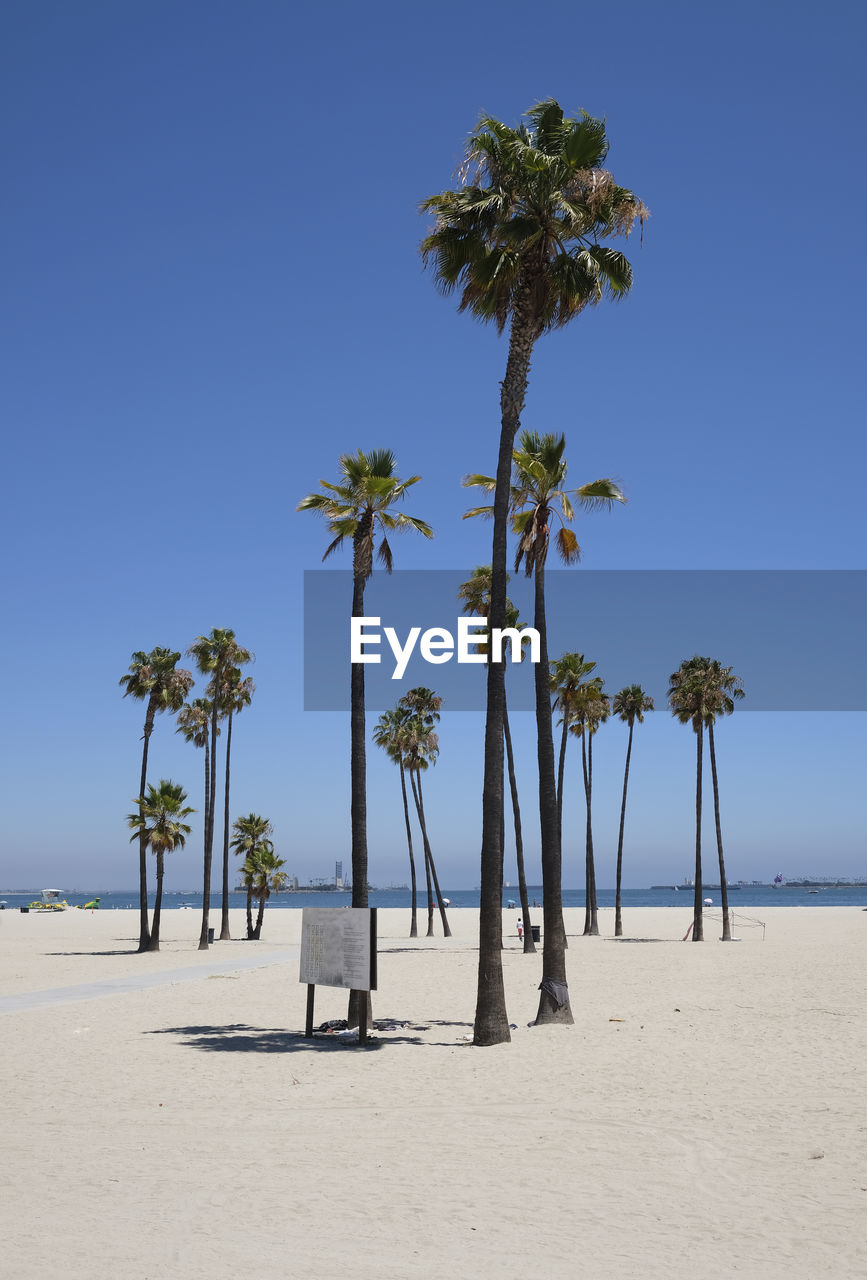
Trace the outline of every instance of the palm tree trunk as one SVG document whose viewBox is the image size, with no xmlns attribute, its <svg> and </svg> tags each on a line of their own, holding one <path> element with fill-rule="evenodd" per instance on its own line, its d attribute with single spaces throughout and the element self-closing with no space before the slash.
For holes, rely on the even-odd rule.
<svg viewBox="0 0 867 1280">
<path fill-rule="evenodd" d="M 562 911 L 562 860 L 555 773 L 545 599 L 544 554 L 535 564 L 534 625 L 540 637 L 540 655 L 534 671 L 535 687 L 543 891 L 543 973 L 536 1025 L 553 1023 L 570 1024 L 574 1022 L 568 995 L 565 959 L 565 930 Z"/>
<path fill-rule="evenodd" d="M 351 665 L 350 689 L 351 701 L 350 723 L 351 737 L 350 771 L 351 775 L 351 824 L 352 908 L 368 908 L 368 862 L 366 808 L 366 741 L 364 665 L 356 663 Z M 354 561 L 352 617 L 364 617 L 365 568 L 358 563 L 364 540 L 369 534 L 370 517 L 362 519 L 354 536 Z M 348 1018 L 349 1026 L 360 1026 L 362 1008 L 366 1008 L 368 1027 L 372 1018 L 369 993 L 351 990 L 349 995 Z"/>
<path fill-rule="evenodd" d="M 259 903 L 256 923 L 253 935 L 255 940 L 259 940 L 261 935 L 266 899 L 268 895 L 267 890 L 263 890 L 259 896 Z"/>
<path fill-rule="evenodd" d="M 589 835 L 590 810 L 587 753 L 587 728 L 585 723 L 581 737 L 581 750 L 586 819 L 585 820 L 585 910 L 583 936 L 589 936 L 591 932 L 591 901 L 590 878 Z"/>
<path fill-rule="evenodd" d="M 559 754 L 557 790 L 557 800 L 558 824 L 560 832 L 562 849 L 562 817 L 563 797 L 564 775 L 568 728 L 567 718 L 564 711 L 564 715 Z"/>
<path fill-rule="evenodd" d="M 516 856 L 523 923 L 524 941 L 524 954 L 535 953 L 536 949 L 533 940 L 524 863 L 521 818 L 507 705 L 504 703 L 504 736 L 513 814 L 515 834 Z"/>
<path fill-rule="evenodd" d="M 156 892 L 152 926 L 148 950 L 153 951 L 160 951 L 160 928 L 161 906 L 163 891 L 164 865 L 164 853 L 159 851 L 156 854 Z"/>
<path fill-rule="evenodd" d="M 427 833 L 424 811 L 421 775 L 420 772 L 415 779 L 417 788 L 417 809 L 425 853 L 433 880 L 433 885 L 443 928 L 443 937 L 452 937 L 443 900 L 440 889 L 434 860 Z"/>
<path fill-rule="evenodd" d="M 252 885 L 247 885 L 246 908 L 247 939 L 251 941 L 254 937 L 254 928 L 252 920 L 252 900 L 253 896 Z"/>
<path fill-rule="evenodd" d="M 622 857 L 628 782 L 634 726 L 634 721 L 630 719 L 625 768 L 619 831 L 616 871 L 615 933 L 615 937 L 622 937 L 621 881 L 622 875 Z"/>
<path fill-rule="evenodd" d="M 701 850 L 702 794 L 703 725 L 700 720 L 696 731 L 697 749 L 696 817 L 696 853 L 694 883 L 694 918 L 692 938 L 694 942 L 703 941 L 702 881 Z"/>
<path fill-rule="evenodd" d="M 427 900 L 427 911 L 428 919 L 426 937 L 434 937 L 433 919 L 434 915 L 434 895 L 431 876 L 429 850 L 427 844 L 423 842 Z M 416 786 L 417 776 L 416 771 L 410 769 L 410 783 L 417 815 L 419 810 L 419 804 Z"/>
<path fill-rule="evenodd" d="M 592 824 L 592 754 L 593 736 L 591 732 L 588 743 L 588 777 L 587 810 L 588 873 L 590 908 L 590 936 L 599 936 L 596 882 Z"/>
<path fill-rule="evenodd" d="M 731 941 L 731 930 L 728 906 L 727 887 L 720 819 L 718 781 L 715 752 L 713 725 L 708 724 L 708 733 L 713 786 L 715 819 L 720 879 L 723 925 L 722 941 Z"/>
<path fill-rule="evenodd" d="M 140 935 L 138 951 L 143 952 L 149 949 L 150 935 L 148 916 L 147 889 L 147 842 L 143 817 L 143 806 L 140 798 L 139 814 L 142 819 L 140 830 L 139 849 L 140 897 Z M 144 798 L 146 788 L 149 741 L 153 728 L 155 713 L 155 706 L 149 697 L 144 727 L 144 739 L 139 797 Z"/>
<path fill-rule="evenodd" d="M 487 679 L 480 882 L 479 957 L 473 1044 L 481 1047 L 511 1041 L 502 971 L 502 812 L 504 781 L 504 752 L 505 664 L 488 662 Z M 500 395 L 501 425 L 493 509 L 493 527 L 490 611 L 490 627 L 505 627 L 508 515 L 513 445 L 525 399 L 533 346 L 542 329 L 533 312 L 535 280 L 534 272 L 525 265 L 523 281 L 515 297 L 510 333 L 509 353 Z"/>
<path fill-rule="evenodd" d="M 230 762 L 232 727 L 232 710 L 230 705 L 227 721 L 225 784 L 223 860 L 222 867 L 222 891 L 220 940 L 231 940 L 229 922 L 229 871 L 230 799 Z"/>
<path fill-rule="evenodd" d="M 218 699 L 216 695 L 220 685 L 221 670 L 219 667 L 214 673 L 213 679 L 215 694 L 213 701 L 211 728 L 210 784 L 207 809 L 203 875 L 203 901 L 202 922 L 198 950 L 209 950 L 208 934 L 209 926 L 210 894 L 216 796 L 216 783 Z"/>
<path fill-rule="evenodd" d="M 411 879 L 411 914 L 410 937 L 418 937 L 417 918 L 417 883 L 413 849 L 411 827 L 405 781 L 405 772 L 403 761 L 399 759 L 400 778 L 409 856 Z"/>
</svg>

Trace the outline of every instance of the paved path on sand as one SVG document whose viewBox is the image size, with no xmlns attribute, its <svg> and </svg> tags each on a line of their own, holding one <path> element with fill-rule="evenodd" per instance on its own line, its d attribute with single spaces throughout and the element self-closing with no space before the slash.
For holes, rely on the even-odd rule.
<svg viewBox="0 0 867 1280">
<path fill-rule="evenodd" d="M 287 947 L 284 951 L 275 951 L 237 959 L 151 973 L 104 979 L 92 982 L 27 992 L 0 997 L 0 1015 L 35 1010 L 107 996 L 121 995 L 174 983 L 197 980 L 238 971 L 299 960 L 300 948 L 296 945 Z"/>
</svg>

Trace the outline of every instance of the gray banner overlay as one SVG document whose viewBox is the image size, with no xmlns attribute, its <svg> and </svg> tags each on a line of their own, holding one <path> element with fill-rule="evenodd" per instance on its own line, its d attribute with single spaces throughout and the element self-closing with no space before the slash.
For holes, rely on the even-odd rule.
<svg viewBox="0 0 867 1280">
<path fill-rule="evenodd" d="M 595 661 L 608 693 L 637 682 L 663 707 L 670 673 L 695 653 L 718 659 L 742 677 L 746 696 L 737 709 L 761 711 L 867 711 L 867 682 L 863 677 L 867 644 L 867 570 L 548 570 L 546 577 L 549 658 L 574 650 Z M 412 628 L 444 628 L 457 639 L 461 609 L 456 592 L 472 573 L 466 570 L 374 572 L 365 589 L 365 616 L 380 618 L 381 643 L 364 651 L 381 656 L 380 664 L 364 664 L 367 711 L 379 712 L 393 706 L 405 691 L 419 684 L 436 690 L 448 710 L 483 710 L 485 705 L 486 667 L 449 661 L 435 666 L 422 659 L 418 642 L 401 679 L 392 679 L 396 661 L 383 631 L 393 627 L 402 646 Z M 312 570 L 304 573 L 304 707 L 311 712 L 349 710 L 352 573 L 347 570 Z M 507 693 L 511 710 L 533 709 L 533 666 L 526 660 L 521 665 L 507 663 Z M 533 624 L 533 583 L 512 574 L 508 594 L 519 609 L 522 628 Z"/>
</svg>

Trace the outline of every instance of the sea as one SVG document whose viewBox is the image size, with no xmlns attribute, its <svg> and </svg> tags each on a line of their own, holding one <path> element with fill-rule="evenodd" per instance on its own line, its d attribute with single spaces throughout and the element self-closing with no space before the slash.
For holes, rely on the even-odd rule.
<svg viewBox="0 0 867 1280">
<path fill-rule="evenodd" d="M 811 888 L 767 885 L 729 885 L 729 905 L 732 910 L 785 906 L 811 907 L 832 906 L 867 906 L 867 884 L 845 886 L 815 886 Z M 669 907 L 692 910 L 693 890 L 686 886 L 622 890 L 622 907 Z M 100 910 L 139 909 L 138 887 L 118 890 L 61 888 L 60 893 L 70 906 L 81 906 L 98 898 Z M 305 907 L 351 906 L 351 892 L 347 891 L 296 891 L 273 894 L 268 902 L 267 910 L 296 910 Z M 411 893 L 406 887 L 369 890 L 369 906 L 408 909 L 411 905 Z M 163 891 L 163 910 L 186 908 L 201 911 L 203 893 L 191 889 Z M 12 910 L 41 899 L 41 889 L 0 891 L 0 909 Z M 479 889 L 443 889 L 451 909 L 479 909 Z M 585 907 L 585 894 L 583 889 L 563 889 L 563 907 Z M 615 889 L 598 889 L 597 898 L 599 908 L 614 908 Z M 515 886 L 503 888 L 503 907 L 520 906 L 518 890 Z M 229 907 L 243 909 L 246 904 L 246 893 L 232 891 L 229 898 Z M 720 906 L 720 892 L 710 884 L 703 889 L 703 898 L 710 898 L 714 906 Z M 542 905 L 542 887 L 528 886 L 529 903 Z M 211 891 L 211 910 L 219 909 L 221 902 L 220 890 Z M 424 891 L 418 893 L 418 908 L 426 909 L 427 897 Z M 149 906 L 153 906 L 154 890 L 149 893 Z"/>
</svg>

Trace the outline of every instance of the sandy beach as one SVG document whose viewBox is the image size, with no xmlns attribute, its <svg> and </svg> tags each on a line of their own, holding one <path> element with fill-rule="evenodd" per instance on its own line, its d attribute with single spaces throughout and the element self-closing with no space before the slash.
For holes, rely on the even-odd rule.
<svg viewBox="0 0 867 1280">
<path fill-rule="evenodd" d="M 303 1038 L 306 989 L 297 981 L 301 912 L 270 910 L 260 943 L 225 942 L 197 952 L 198 912 L 165 911 L 161 953 L 137 956 L 135 912 L 0 913 L 0 1067 L 2 1071 L 0 1257 L 13 1280 L 271 1277 L 522 1277 L 851 1277 L 867 1275 L 867 1155 L 864 946 L 867 914 L 859 908 L 779 908 L 759 911 L 767 929 L 736 921 L 737 944 L 721 946 L 712 916 L 702 945 L 680 942 L 692 918 L 686 907 L 627 911 L 624 940 L 613 941 L 613 911 L 601 912 L 602 939 L 579 938 L 583 912 L 567 912 L 573 1028 L 533 1028 L 541 957 L 523 956 L 509 911 L 504 962 L 513 1043 L 482 1051 L 469 1045 L 475 997 L 477 912 L 452 911 L 453 939 L 407 940 L 408 911 L 379 911 L 379 983 L 373 1016 L 389 1025 L 363 1050 L 331 1037 Z M 316 1022 L 346 1015 L 343 991 L 317 989 Z M 232 932 L 243 937 L 243 913 L 233 913 Z"/>
</svg>

